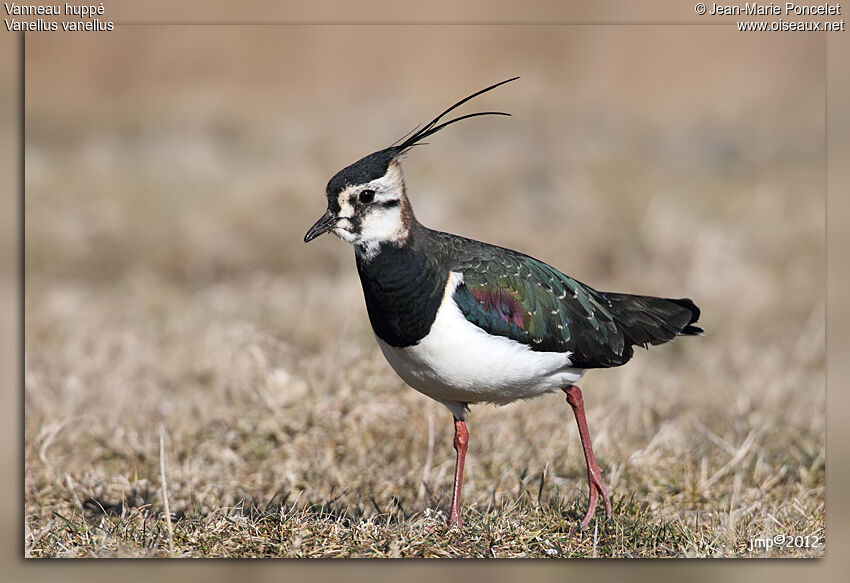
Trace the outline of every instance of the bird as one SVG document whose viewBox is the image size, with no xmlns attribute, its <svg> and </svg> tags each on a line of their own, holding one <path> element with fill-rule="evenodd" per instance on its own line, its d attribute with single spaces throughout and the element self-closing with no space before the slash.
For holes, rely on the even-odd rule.
<svg viewBox="0 0 850 583">
<path fill-rule="evenodd" d="M 419 126 L 386 148 L 371 153 L 336 173 L 326 185 L 327 210 L 304 235 L 305 244 L 328 232 L 353 245 L 368 317 L 379 347 L 388 363 L 407 385 L 446 406 L 453 416 L 456 459 L 452 496 L 447 525 L 462 528 L 461 491 L 469 434 L 466 422 L 470 404 L 482 403 L 505 404 L 563 390 L 574 414 L 585 459 L 589 492 L 586 512 L 574 529 L 585 529 L 595 514 L 600 497 L 607 522 L 612 520 L 611 501 L 591 445 L 582 393 L 576 384 L 587 370 L 620 366 L 632 359 L 634 348 L 665 343 L 680 335 L 700 335 L 704 331 L 697 323 L 701 310 L 688 298 L 675 299 L 599 291 L 526 254 L 514 250 L 427 228 L 416 219 L 409 198 L 400 160 L 425 139 L 458 122 L 481 116 L 510 116 L 502 111 L 479 111 L 444 120 L 448 114 L 478 96 L 519 78 L 513 77 L 479 90 L 453 104 L 424 126 Z"/>
</svg>

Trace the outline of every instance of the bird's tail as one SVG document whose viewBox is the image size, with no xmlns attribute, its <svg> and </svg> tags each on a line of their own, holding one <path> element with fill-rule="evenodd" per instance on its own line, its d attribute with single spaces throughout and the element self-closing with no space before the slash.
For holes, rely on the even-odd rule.
<svg viewBox="0 0 850 583">
<path fill-rule="evenodd" d="M 630 341 L 634 344 L 645 346 L 649 344 L 656 345 L 672 340 L 676 335 L 697 335 L 702 333 L 703 329 L 695 324 L 700 316 L 700 310 L 690 298 L 672 299 L 614 293 L 604 293 L 609 300 L 614 317 L 621 326 Z"/>
</svg>

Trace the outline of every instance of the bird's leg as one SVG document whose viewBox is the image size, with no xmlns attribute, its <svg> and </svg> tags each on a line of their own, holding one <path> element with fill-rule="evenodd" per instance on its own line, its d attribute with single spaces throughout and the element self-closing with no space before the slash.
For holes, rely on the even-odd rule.
<svg viewBox="0 0 850 583">
<path fill-rule="evenodd" d="M 454 447 L 457 453 L 456 466 L 452 498 L 448 522 L 449 526 L 457 525 L 460 528 L 463 524 L 463 520 L 461 516 L 460 503 L 464 464 L 469 436 L 466 426 L 465 421 L 459 420 L 455 418 L 454 421 L 455 432 L 454 437 Z"/>
<path fill-rule="evenodd" d="M 585 416 L 582 394 L 579 388 L 573 384 L 563 389 L 566 394 L 566 399 L 573 410 L 577 424 L 586 462 L 589 486 L 589 500 L 587 513 L 578 525 L 579 530 L 585 528 L 589 523 L 595 512 L 599 495 L 601 495 L 604 503 L 606 518 L 610 520 L 612 515 L 610 499 L 601 477 L 601 471 L 597 463 L 593 452 Z"/>
</svg>

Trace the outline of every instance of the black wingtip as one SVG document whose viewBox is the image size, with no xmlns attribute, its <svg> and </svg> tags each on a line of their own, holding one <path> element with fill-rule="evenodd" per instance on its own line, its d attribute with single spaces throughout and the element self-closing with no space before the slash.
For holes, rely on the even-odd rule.
<svg viewBox="0 0 850 583">
<path fill-rule="evenodd" d="M 682 335 L 701 335 L 704 333 L 704 329 L 694 324 L 698 321 L 701 311 L 691 299 L 687 298 L 680 298 L 670 300 L 678 305 L 687 309 L 691 312 L 690 319 L 686 326 L 682 330 L 679 334 Z"/>
<path fill-rule="evenodd" d="M 704 335 L 704 329 L 698 326 L 688 325 L 679 333 L 682 335 L 696 335 L 700 336 Z"/>
</svg>

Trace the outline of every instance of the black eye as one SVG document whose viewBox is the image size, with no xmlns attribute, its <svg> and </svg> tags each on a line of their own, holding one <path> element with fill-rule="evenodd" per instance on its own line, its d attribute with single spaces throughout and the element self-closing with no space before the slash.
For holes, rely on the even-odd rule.
<svg viewBox="0 0 850 583">
<path fill-rule="evenodd" d="M 366 204 L 371 203 L 374 199 L 375 195 L 375 191 L 370 189 L 365 189 L 359 193 L 358 199 L 360 203 Z"/>
</svg>

